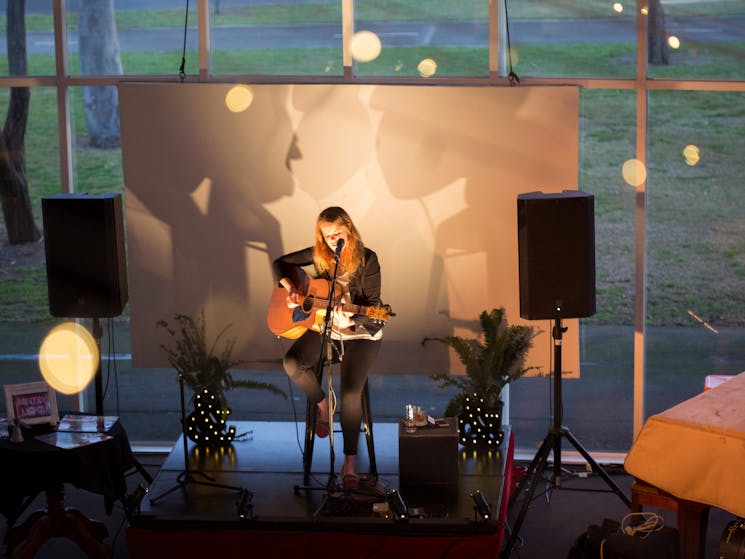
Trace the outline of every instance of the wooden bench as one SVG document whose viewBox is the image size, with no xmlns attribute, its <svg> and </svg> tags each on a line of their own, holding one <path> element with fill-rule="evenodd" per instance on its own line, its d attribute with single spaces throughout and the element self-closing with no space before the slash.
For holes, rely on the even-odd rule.
<svg viewBox="0 0 745 559">
<path fill-rule="evenodd" d="M 708 518 L 709 506 L 701 503 L 680 499 L 655 487 L 637 478 L 631 485 L 631 512 L 641 512 L 644 505 L 676 512 L 677 516 L 677 527 L 679 532 L 680 542 L 681 559 L 705 559 L 705 548 Z"/>
</svg>

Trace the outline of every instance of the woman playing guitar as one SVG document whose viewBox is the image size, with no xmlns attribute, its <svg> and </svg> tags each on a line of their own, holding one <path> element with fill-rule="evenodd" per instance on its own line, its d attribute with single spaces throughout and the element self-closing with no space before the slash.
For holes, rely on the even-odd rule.
<svg viewBox="0 0 745 559">
<path fill-rule="evenodd" d="M 341 360 L 340 390 L 341 394 L 341 422 L 344 450 L 342 472 L 343 488 L 350 490 L 357 489 L 359 482 L 355 462 L 362 416 L 361 395 L 370 369 L 379 351 L 384 321 L 390 313 L 379 316 L 366 309 L 383 309 L 380 296 L 381 284 L 380 266 L 376 253 L 363 245 L 360 235 L 348 214 L 341 207 L 328 207 L 317 217 L 314 246 L 282 256 L 273 262 L 273 272 L 280 286 L 286 290 L 285 302 L 290 321 L 317 324 L 314 314 L 320 313 L 307 304 L 310 297 L 298 279 L 298 268 L 312 265 L 318 278 L 332 280 L 338 255 L 339 262 L 329 334 L 335 358 Z M 317 406 L 316 436 L 328 437 L 330 427 L 329 400 L 319 383 L 315 373 L 321 351 L 321 336 L 313 325 L 306 328 L 284 355 L 283 367 L 290 378 Z"/>
</svg>

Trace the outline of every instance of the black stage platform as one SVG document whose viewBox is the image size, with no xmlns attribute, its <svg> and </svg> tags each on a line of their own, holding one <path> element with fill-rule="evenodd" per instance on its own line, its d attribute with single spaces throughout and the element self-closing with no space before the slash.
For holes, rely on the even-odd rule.
<svg viewBox="0 0 745 559">
<path fill-rule="evenodd" d="M 340 535 L 353 533 L 355 537 L 342 545 L 347 558 L 354 545 L 354 557 L 377 557 L 400 556 L 401 550 L 412 544 L 412 551 L 427 551 L 428 557 L 497 556 L 503 531 L 503 485 L 510 485 L 511 452 L 509 428 L 499 450 L 476 453 L 457 447 L 458 476 L 452 483 L 399 487 L 399 424 L 381 423 L 373 425 L 379 482 L 352 494 L 326 491 L 329 478 L 329 439 L 316 439 L 312 468 L 312 491 L 304 488 L 300 445 L 305 425 L 286 422 L 233 422 L 238 435 L 250 433 L 225 449 L 205 449 L 189 444 L 190 473 L 202 472 L 226 488 L 189 483 L 179 487 L 177 479 L 184 470 L 182 438 L 177 441 L 142 502 L 138 513 L 131 515 L 127 539 L 132 558 L 170 555 L 204 557 L 203 553 L 216 550 L 214 536 L 220 538 L 220 557 L 245 556 L 281 557 L 291 553 L 295 557 L 335 556 L 330 552 L 316 553 L 326 534 L 334 532 L 334 547 L 341 542 Z M 395 489 L 400 495 L 410 514 L 404 519 L 373 513 L 373 502 L 385 503 Z M 361 439 L 357 471 L 364 475 L 369 466 L 364 443 Z M 336 432 L 335 472 L 340 470 L 343 456 L 341 435 Z M 421 468 L 437 468 L 438 456 L 422 456 Z M 209 481 L 196 474 L 195 481 Z M 490 515 L 485 514 L 484 504 L 489 505 Z M 251 493 L 249 502 L 243 489 Z M 471 496 L 479 492 L 483 500 Z"/>
</svg>

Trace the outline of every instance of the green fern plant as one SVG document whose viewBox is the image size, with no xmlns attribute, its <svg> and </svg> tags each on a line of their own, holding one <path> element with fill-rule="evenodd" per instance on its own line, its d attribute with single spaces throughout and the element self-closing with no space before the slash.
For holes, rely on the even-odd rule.
<svg viewBox="0 0 745 559">
<path fill-rule="evenodd" d="M 176 313 L 173 318 L 173 324 L 163 319 L 157 321 L 156 326 L 165 329 L 174 341 L 174 346 L 160 345 L 167 355 L 170 363 L 182 377 L 185 385 L 193 391 L 192 402 L 195 395 L 206 389 L 217 396 L 223 408 L 227 407 L 225 392 L 235 388 L 241 388 L 265 390 L 287 398 L 286 393 L 272 384 L 245 379 L 235 379 L 230 370 L 246 362 L 232 359 L 232 355 L 236 339 L 227 339 L 218 351 L 218 345 L 230 325 L 222 329 L 210 346 L 207 341 L 204 315 L 204 311 L 195 319 L 187 315 Z"/>
<path fill-rule="evenodd" d="M 446 344 L 455 350 L 466 370 L 464 375 L 454 375 L 443 373 L 431 375 L 432 379 L 438 382 L 441 388 L 456 386 L 460 391 L 446 405 L 445 416 L 454 416 L 458 414 L 467 396 L 475 394 L 483 398 L 489 407 L 496 407 L 501 400 L 501 392 L 505 385 L 520 378 L 529 371 L 538 367 L 523 367 L 525 354 L 531 347 L 536 333 L 532 327 L 521 325 L 508 325 L 504 307 L 481 312 L 479 319 L 482 331 L 482 339 L 467 339 L 457 336 L 426 338 L 422 341 L 422 345 L 429 341 L 437 341 Z"/>
</svg>

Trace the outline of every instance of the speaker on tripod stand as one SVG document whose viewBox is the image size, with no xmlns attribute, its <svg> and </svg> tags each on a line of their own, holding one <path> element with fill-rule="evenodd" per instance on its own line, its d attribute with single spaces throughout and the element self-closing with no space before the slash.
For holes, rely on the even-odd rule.
<svg viewBox="0 0 745 559">
<path fill-rule="evenodd" d="M 100 319 L 118 317 L 123 311 L 128 299 L 123 209 L 121 193 L 100 193 L 102 194 L 66 193 L 42 197 L 42 210 L 49 308 L 51 316 L 69 318 L 92 318 L 92 334 L 98 349 L 98 360 L 94 379 L 96 416 L 104 415 L 104 399 L 101 350 L 103 331 Z M 149 484 L 154 480 L 135 458 L 135 467 Z M 110 321 L 110 335 L 114 331 Z"/>
<path fill-rule="evenodd" d="M 629 507 L 630 500 L 566 427 L 562 425 L 563 411 L 561 383 L 562 371 L 561 355 L 563 333 L 568 329 L 562 325 L 562 319 L 592 316 L 596 311 L 595 292 L 594 196 L 586 193 L 566 190 L 560 193 L 533 192 L 519 195 L 517 199 L 520 311 L 521 317 L 531 320 L 549 319 L 553 321 L 552 333 L 554 354 L 553 389 L 553 418 L 548 432 L 511 499 L 511 506 L 527 488 L 524 501 L 502 554 L 505 559 L 509 557 L 539 480 L 543 477 L 550 453 L 553 452 L 553 480 L 555 489 L 561 486 L 561 442 L 563 438 L 570 442 L 588 464 Z"/>
<path fill-rule="evenodd" d="M 122 313 L 128 298 L 123 217 L 121 193 L 90 194 L 76 193 L 51 195 L 42 199 L 42 209 L 49 304 L 50 314 L 56 317 L 93 318 L 93 335 L 100 353 L 103 330 L 99 319 L 116 317 Z M 95 407 L 97 415 L 103 415 L 103 393 L 100 360 L 95 377 Z"/>
</svg>

